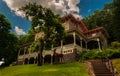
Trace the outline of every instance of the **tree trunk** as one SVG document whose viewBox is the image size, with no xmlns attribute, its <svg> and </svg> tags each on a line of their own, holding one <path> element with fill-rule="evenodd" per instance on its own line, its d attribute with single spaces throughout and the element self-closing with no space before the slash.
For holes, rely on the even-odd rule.
<svg viewBox="0 0 120 76">
<path fill-rule="evenodd" d="M 37 65 L 39 66 L 43 66 L 42 65 L 43 58 L 42 55 L 44 44 L 44 40 L 42 39 L 41 38 L 39 47 L 38 52 L 38 61 Z"/>
</svg>

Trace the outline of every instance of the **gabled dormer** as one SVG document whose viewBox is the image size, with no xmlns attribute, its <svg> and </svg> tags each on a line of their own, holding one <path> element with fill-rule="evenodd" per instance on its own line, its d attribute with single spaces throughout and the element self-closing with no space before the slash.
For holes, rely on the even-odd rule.
<svg viewBox="0 0 120 76">
<path fill-rule="evenodd" d="M 77 19 L 71 14 L 68 15 L 63 17 L 62 20 L 63 26 L 64 26 L 66 31 L 77 30 L 81 31 L 79 32 L 84 32 L 88 31 L 88 30 L 85 25 L 81 20 Z"/>
</svg>

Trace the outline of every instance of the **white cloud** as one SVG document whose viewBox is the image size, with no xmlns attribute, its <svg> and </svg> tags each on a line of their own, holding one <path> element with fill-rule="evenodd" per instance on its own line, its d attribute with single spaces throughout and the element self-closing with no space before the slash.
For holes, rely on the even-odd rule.
<svg viewBox="0 0 120 76">
<path fill-rule="evenodd" d="M 88 12 L 91 12 L 92 9 L 89 9 Z"/>
<path fill-rule="evenodd" d="M 22 30 L 24 29 L 22 29 L 17 26 L 15 26 L 15 29 L 14 29 L 17 35 L 25 35 L 26 33 Z"/>
<path fill-rule="evenodd" d="M 60 14 L 62 16 L 66 15 L 67 12 L 67 14 L 71 13 L 80 18 L 82 17 L 79 15 L 79 13 L 80 11 L 78 6 L 76 5 L 79 4 L 80 0 L 3 0 L 8 6 L 12 11 L 15 11 L 16 15 L 21 16 L 23 17 L 24 15 L 21 11 L 17 11 L 19 8 L 30 2 L 32 3 L 35 2 L 39 4 L 40 4 L 45 7 L 50 8 L 56 13 Z"/>
</svg>

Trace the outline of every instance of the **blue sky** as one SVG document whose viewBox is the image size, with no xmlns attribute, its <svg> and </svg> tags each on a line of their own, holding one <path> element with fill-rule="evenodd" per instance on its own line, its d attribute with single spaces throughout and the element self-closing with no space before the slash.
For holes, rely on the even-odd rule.
<svg viewBox="0 0 120 76">
<path fill-rule="evenodd" d="M 96 10 L 101 10 L 103 7 L 105 3 L 112 2 L 112 0 L 0 0 L 0 13 L 4 14 L 8 19 L 11 22 L 12 26 L 12 30 L 10 30 L 18 35 L 21 35 L 27 33 L 30 27 L 30 22 L 24 18 L 22 14 L 24 13 L 22 13 L 17 11 L 17 9 L 26 3 L 30 1 L 31 2 L 37 1 L 37 2 L 42 4 L 43 6 L 47 6 L 46 5 L 52 9 L 55 13 L 59 13 L 62 17 L 63 15 L 64 17 L 65 13 L 71 13 L 75 15 L 77 17 L 78 17 L 82 18 L 91 14 Z"/>
</svg>

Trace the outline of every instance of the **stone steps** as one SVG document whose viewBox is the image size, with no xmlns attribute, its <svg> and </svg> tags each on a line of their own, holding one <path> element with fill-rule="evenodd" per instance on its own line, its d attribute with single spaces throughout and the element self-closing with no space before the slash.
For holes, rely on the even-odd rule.
<svg viewBox="0 0 120 76">
<path fill-rule="evenodd" d="M 93 60 L 91 61 L 90 61 L 93 67 L 94 72 L 95 76 L 113 76 L 115 75 L 111 72 L 110 71 L 106 66 L 105 63 L 102 62 L 102 60 Z"/>
</svg>

